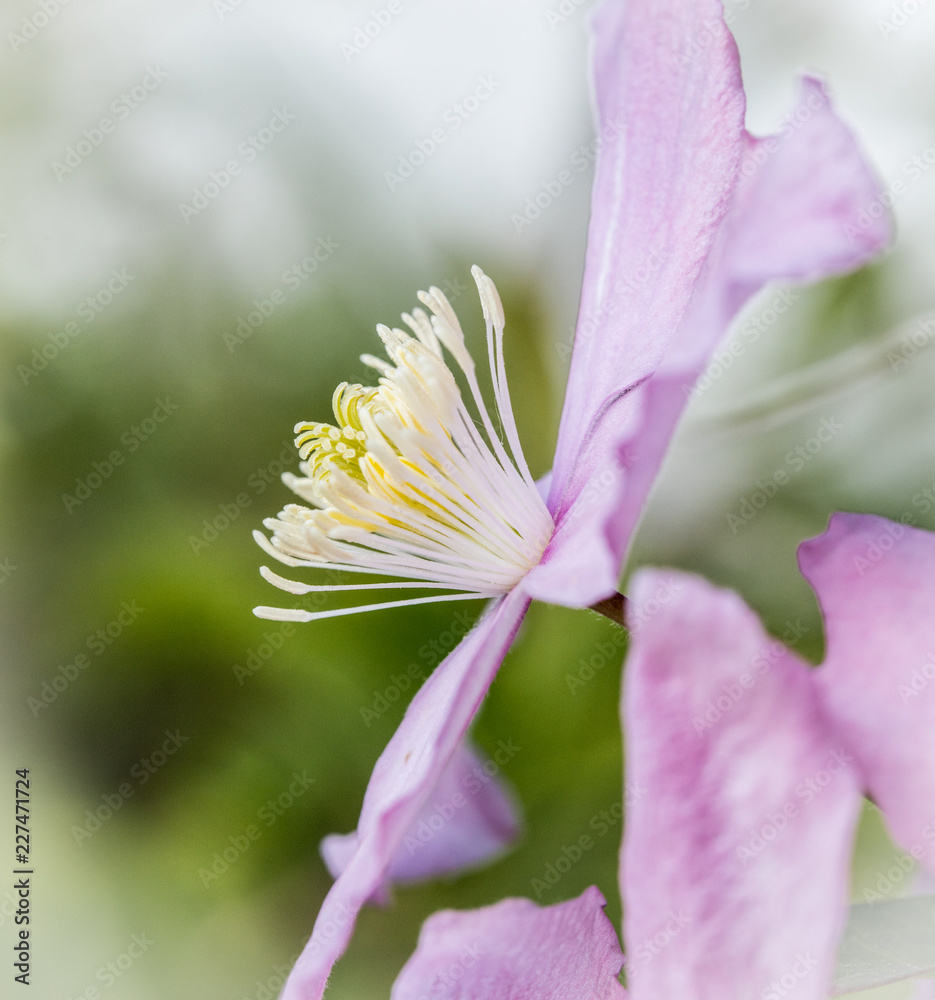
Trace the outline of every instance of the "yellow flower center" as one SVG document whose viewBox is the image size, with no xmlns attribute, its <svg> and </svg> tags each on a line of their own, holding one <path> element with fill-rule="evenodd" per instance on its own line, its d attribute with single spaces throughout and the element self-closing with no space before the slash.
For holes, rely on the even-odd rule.
<svg viewBox="0 0 935 1000">
<path fill-rule="evenodd" d="M 312 586 L 288 581 L 262 568 L 268 580 L 291 592 L 415 587 L 458 591 L 452 594 L 384 604 L 379 606 L 493 596 L 507 592 L 539 561 L 554 525 L 533 481 L 520 446 L 507 388 L 503 358 L 504 313 L 494 284 L 478 267 L 473 269 L 487 324 L 488 350 L 497 408 L 511 455 L 493 428 L 457 318 L 444 294 L 436 287 L 418 295 L 433 315 L 418 309 L 402 318 L 412 332 L 378 326 L 390 362 L 365 354 L 362 361 L 382 374 L 377 387 L 341 383 L 333 396 L 334 425 L 312 421 L 295 426 L 304 476 L 284 475 L 285 484 L 312 506 L 288 505 L 277 518 L 263 522 L 273 533 L 272 540 L 257 532 L 257 540 L 267 552 L 288 565 L 391 576 L 407 582 Z M 260 616 L 301 620 L 366 610 L 371 606 L 316 613 L 291 609 L 257 608 Z M 463 372 L 480 419 L 478 427 L 444 358 L 446 349 Z"/>
</svg>

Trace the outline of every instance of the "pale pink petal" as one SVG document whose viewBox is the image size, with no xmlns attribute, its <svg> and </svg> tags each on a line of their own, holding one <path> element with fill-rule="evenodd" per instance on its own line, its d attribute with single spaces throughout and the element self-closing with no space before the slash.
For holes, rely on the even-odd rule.
<svg viewBox="0 0 935 1000">
<path fill-rule="evenodd" d="M 442 911 L 429 918 L 422 927 L 418 947 L 393 986 L 391 1000 L 620 1000 L 627 995 L 617 978 L 624 961 L 614 929 L 601 908 L 606 904 L 598 889 L 590 887 L 577 899 L 540 909 L 527 899 L 508 899 L 487 908 L 468 912 Z"/>
<path fill-rule="evenodd" d="M 356 850 L 324 900 L 311 937 L 285 985 L 282 1000 L 320 1000 L 332 966 L 348 945 L 359 909 L 383 887 L 404 840 L 457 750 L 495 675 L 530 603 L 517 588 L 494 604 L 453 653 L 440 664 L 413 699 L 405 717 L 375 767 L 365 798 L 358 826 Z"/>
<path fill-rule="evenodd" d="M 727 326 L 749 299 L 771 281 L 797 282 L 816 281 L 857 268 L 885 248 L 893 236 L 892 218 L 884 211 L 867 229 L 856 229 L 850 223 L 867 205 L 879 203 L 881 187 L 851 130 L 840 120 L 821 81 L 805 76 L 796 102 L 779 133 L 759 139 L 746 135 L 744 160 L 733 204 L 698 298 L 659 372 L 668 376 L 687 375 L 693 379 L 706 362 Z M 779 302 L 780 313 L 789 305 Z"/>
<path fill-rule="evenodd" d="M 869 515 L 835 513 L 826 532 L 799 547 L 801 570 L 817 592 L 826 622 L 827 657 L 817 676 L 831 715 L 857 762 L 867 790 L 880 807 L 895 838 L 907 850 L 915 848 L 919 861 L 935 873 L 935 534 Z"/>
<path fill-rule="evenodd" d="M 745 156 L 733 204 L 714 245 L 690 307 L 655 375 L 628 395 L 629 410 L 615 410 L 616 440 L 601 442 L 604 456 L 564 517 L 540 565 L 525 580 L 524 587 L 534 598 L 567 605 L 589 605 L 605 596 L 614 585 L 635 527 L 692 388 L 739 309 L 768 282 L 814 280 L 857 267 L 883 248 L 891 237 L 891 219 L 884 213 L 863 229 L 852 223 L 866 206 L 879 204 L 879 186 L 849 129 L 838 119 L 820 82 L 806 77 L 798 101 L 781 132 L 765 139 L 745 138 Z M 775 311 L 785 312 L 793 298 L 786 294 L 776 296 Z"/>
<path fill-rule="evenodd" d="M 584 277 L 574 349 L 555 460 L 549 509 L 561 516 L 616 442 L 627 393 L 654 372 L 680 323 L 730 200 L 741 157 L 745 105 L 735 44 L 725 25 L 720 0 L 605 0 L 592 20 L 593 77 L 601 146 L 596 166 Z"/>
<path fill-rule="evenodd" d="M 621 870 L 630 993 L 638 1000 L 749 1000 L 773 995 L 801 1000 L 825 1000 L 846 912 L 851 844 L 862 798 L 847 750 L 831 736 L 811 671 L 782 644 L 768 637 L 753 612 L 737 596 L 689 575 L 642 571 L 630 591 L 634 631 L 626 669 L 623 708 L 629 798 Z"/>
<path fill-rule="evenodd" d="M 465 741 L 460 744 L 403 840 L 387 870 L 386 884 L 375 892 L 373 902 L 388 903 L 390 884 L 418 881 L 467 869 L 491 860 L 506 850 L 519 833 L 520 825 L 513 797 L 499 778 L 500 763 L 495 759 L 483 757 Z M 356 832 L 346 835 L 331 835 L 322 842 L 321 853 L 333 876 L 338 877 L 356 852 L 358 840 Z M 513 749 L 505 744 L 494 752 L 502 758 Z"/>
</svg>

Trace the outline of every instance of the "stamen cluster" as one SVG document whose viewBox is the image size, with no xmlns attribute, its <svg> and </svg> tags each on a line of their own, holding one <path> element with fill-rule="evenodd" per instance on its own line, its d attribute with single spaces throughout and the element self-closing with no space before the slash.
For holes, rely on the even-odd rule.
<svg viewBox="0 0 935 1000">
<path fill-rule="evenodd" d="M 488 353 L 496 405 L 509 451 L 498 435 L 482 398 L 473 360 L 466 347 L 460 323 L 442 290 L 434 287 L 418 296 L 432 315 L 419 308 L 401 318 L 411 332 L 377 326 L 389 361 L 366 354 L 361 360 L 381 374 L 377 387 L 343 383 L 333 393 L 334 424 L 310 422 L 295 426 L 303 476 L 286 474 L 283 481 L 310 506 L 291 504 L 264 525 L 273 532 L 271 540 L 257 531 L 256 540 L 269 554 L 285 564 L 394 577 L 407 582 L 312 586 L 285 580 L 264 567 L 264 577 L 289 592 L 398 588 L 445 589 L 457 593 L 318 613 L 289 609 L 257 608 L 259 616 L 297 621 L 411 603 L 497 596 L 510 590 L 538 561 L 553 531 L 553 522 L 532 479 L 520 445 L 507 387 L 503 354 L 504 312 L 494 283 L 476 266 L 473 270 L 487 325 Z M 480 420 L 478 427 L 444 358 L 446 350 L 463 373 Z"/>
</svg>

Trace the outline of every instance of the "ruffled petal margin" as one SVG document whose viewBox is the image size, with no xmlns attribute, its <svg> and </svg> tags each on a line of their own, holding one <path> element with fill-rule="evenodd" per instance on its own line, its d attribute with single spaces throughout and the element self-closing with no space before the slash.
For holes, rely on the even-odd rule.
<svg viewBox="0 0 935 1000">
<path fill-rule="evenodd" d="M 590 445 L 601 452 L 589 455 L 588 479 L 573 478 L 574 488 L 541 564 L 527 576 L 524 586 L 533 598 L 574 606 L 590 606 L 613 590 L 637 522 L 692 389 L 730 323 L 749 299 L 771 281 L 812 281 L 856 268 L 885 247 L 892 235 L 891 219 L 882 212 L 871 218 L 865 209 L 878 204 L 880 187 L 850 130 L 836 116 L 825 88 L 817 79 L 804 78 L 799 99 L 778 134 L 760 139 L 744 135 L 744 154 L 731 208 L 714 242 L 687 312 L 671 335 L 650 326 L 668 350 L 652 377 L 631 390 Z M 620 333 L 608 322 L 594 338 L 602 343 Z"/>
<path fill-rule="evenodd" d="M 605 901 L 598 889 L 590 887 L 577 899 L 543 908 L 525 899 L 506 899 L 490 907 L 468 912 L 442 911 L 433 915 L 423 925 L 417 950 L 402 971 L 392 990 L 391 1000 L 420 1000 L 429 996 L 438 1000 L 515 1000 L 520 997 L 541 1000 L 622 1000 L 628 995 L 617 979 L 624 962 L 615 931 L 603 910 Z"/>
<path fill-rule="evenodd" d="M 835 513 L 825 533 L 799 547 L 800 568 L 817 593 L 826 621 L 827 659 L 816 675 L 828 708 L 855 758 L 868 792 L 882 810 L 895 840 L 929 871 L 935 873 L 935 534 L 872 515 Z"/>
<path fill-rule="evenodd" d="M 862 801 L 851 754 L 833 735 L 808 668 L 787 647 L 766 635 L 756 616 L 738 596 L 687 574 L 640 571 L 631 588 L 632 613 L 641 625 L 632 638 L 626 669 L 623 713 L 630 794 L 621 866 L 630 991 L 633 998 L 690 997 L 700 1000 L 743 1000 L 774 995 L 805 1000 L 825 1000 L 847 911 L 851 844 Z"/>
</svg>

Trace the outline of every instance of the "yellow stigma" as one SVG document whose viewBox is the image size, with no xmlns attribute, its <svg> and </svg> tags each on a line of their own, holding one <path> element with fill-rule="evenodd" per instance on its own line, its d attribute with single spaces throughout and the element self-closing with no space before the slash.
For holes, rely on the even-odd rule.
<svg viewBox="0 0 935 1000">
<path fill-rule="evenodd" d="M 258 542 L 282 563 L 384 575 L 419 582 L 314 588 L 284 580 L 264 568 L 266 578 L 295 594 L 316 590 L 427 587 L 459 592 L 421 601 L 494 596 L 508 591 L 538 562 L 554 526 L 534 484 L 520 448 L 506 383 L 502 343 L 504 323 L 499 297 L 491 280 L 476 267 L 473 272 L 485 314 L 494 396 L 512 457 L 495 431 L 478 386 L 473 360 L 466 348 L 460 324 L 444 294 L 436 287 L 418 295 L 433 315 L 417 309 L 402 318 L 412 332 L 378 326 L 389 362 L 366 354 L 361 360 L 382 374 L 376 387 L 342 383 L 333 394 L 334 425 L 315 421 L 295 426 L 304 477 L 283 476 L 288 487 L 313 506 L 288 505 L 277 518 L 263 522 L 273 533 L 272 541 L 258 533 Z M 443 354 L 447 349 L 464 374 L 480 418 L 478 429 Z M 257 614 L 301 620 L 342 612 L 319 613 L 263 608 Z"/>
</svg>

